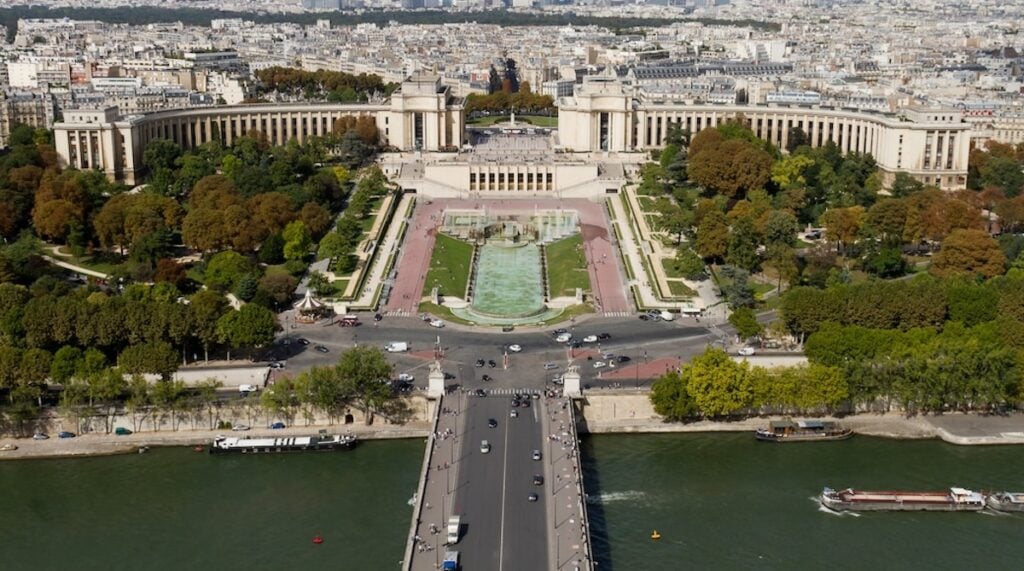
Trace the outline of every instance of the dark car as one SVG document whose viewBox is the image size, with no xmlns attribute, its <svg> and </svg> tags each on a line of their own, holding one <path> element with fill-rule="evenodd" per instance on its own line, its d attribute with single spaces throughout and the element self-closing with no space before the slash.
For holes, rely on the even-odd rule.
<svg viewBox="0 0 1024 571">
<path fill-rule="evenodd" d="M 534 493 L 530 493 L 528 496 L 528 501 L 531 502 L 537 502 L 539 498 L 538 494 Z"/>
<path fill-rule="evenodd" d="M 486 374 L 482 375 L 482 380 L 486 382 L 489 382 L 493 380 L 493 378 Z"/>
<path fill-rule="evenodd" d="M 544 480 L 543 476 L 538 474 L 533 476 L 533 485 L 537 485 L 538 486 L 543 485 L 544 481 Z"/>
<path fill-rule="evenodd" d="M 498 424 L 496 420 L 496 419 L 491 418 L 493 419 L 489 419 L 488 424 L 489 427 L 492 428 L 496 428 Z"/>
<path fill-rule="evenodd" d="M 528 398 L 524 398 L 521 402 L 520 405 L 527 408 L 531 406 L 531 402 Z"/>
<path fill-rule="evenodd" d="M 71 438 L 77 437 L 76 436 L 76 434 L 72 432 L 66 431 L 62 431 L 58 433 L 58 437 L 62 439 Z"/>
<path fill-rule="evenodd" d="M 568 333 L 568 330 L 564 329 L 563 327 L 552 332 L 552 335 L 556 337 L 563 334 Z"/>
<path fill-rule="evenodd" d="M 484 367 L 486 363 L 485 362 L 483 359 L 477 359 L 475 363 L 475 366 L 478 367 Z"/>
<path fill-rule="evenodd" d="M 608 333 L 601 333 L 596 336 L 600 340 L 606 340 L 611 338 L 611 335 Z"/>
<path fill-rule="evenodd" d="M 617 359 L 618 363 L 626 363 L 631 361 L 631 358 L 623 355 L 624 356 L 619 356 Z"/>
<path fill-rule="evenodd" d="M 375 313 L 374 317 L 374 321 L 380 322 L 383 318 L 383 315 L 380 313 Z"/>
<path fill-rule="evenodd" d="M 272 429 L 283 429 L 287 426 L 282 422 L 275 422 L 270 425 L 271 430 Z"/>
<path fill-rule="evenodd" d="M 274 361 L 269 364 L 269 368 L 274 369 L 282 369 L 285 367 L 285 363 L 278 361 Z"/>
<path fill-rule="evenodd" d="M 307 339 L 303 338 L 299 338 L 295 341 L 301 345 L 304 346 L 308 346 L 311 342 Z"/>
<path fill-rule="evenodd" d="M 641 314 L 640 316 L 639 314 L 639 319 L 645 321 L 647 321 L 651 318 L 646 314 Z"/>
<path fill-rule="evenodd" d="M 322 353 L 328 353 L 329 351 L 330 350 L 326 347 L 322 345 L 317 345 L 315 348 L 316 351 Z"/>
<path fill-rule="evenodd" d="M 122 436 L 131 435 L 132 433 L 133 432 L 129 429 L 124 427 L 116 427 L 115 431 L 115 435 Z"/>
<path fill-rule="evenodd" d="M 482 389 L 478 389 L 473 393 L 478 397 L 485 397 L 487 392 Z"/>
<path fill-rule="evenodd" d="M 493 360 L 489 360 L 488 363 L 487 363 L 490 368 L 496 368 L 496 362 Z"/>
<path fill-rule="evenodd" d="M 502 332 L 510 332 L 514 331 L 514 326 L 508 325 L 502 327 Z"/>
</svg>

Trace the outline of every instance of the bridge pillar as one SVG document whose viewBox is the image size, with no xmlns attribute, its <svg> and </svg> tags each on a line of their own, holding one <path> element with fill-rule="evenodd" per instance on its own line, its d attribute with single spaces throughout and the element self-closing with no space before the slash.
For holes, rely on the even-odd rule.
<svg viewBox="0 0 1024 571">
<path fill-rule="evenodd" d="M 582 396 L 581 383 L 581 377 L 578 366 L 574 365 L 569 367 L 563 378 L 563 391 L 564 395 L 574 399 Z"/>
<path fill-rule="evenodd" d="M 428 375 L 428 398 L 439 398 L 443 396 L 445 392 L 444 374 L 438 361 L 435 361 L 430 367 Z"/>
</svg>

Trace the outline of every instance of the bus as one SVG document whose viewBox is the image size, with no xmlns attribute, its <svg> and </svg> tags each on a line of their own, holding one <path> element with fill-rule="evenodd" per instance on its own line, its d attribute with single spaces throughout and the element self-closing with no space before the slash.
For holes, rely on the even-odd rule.
<svg viewBox="0 0 1024 571">
<path fill-rule="evenodd" d="M 348 314 L 340 317 L 338 321 L 340 327 L 357 326 L 360 324 L 358 317 L 355 315 Z"/>
</svg>

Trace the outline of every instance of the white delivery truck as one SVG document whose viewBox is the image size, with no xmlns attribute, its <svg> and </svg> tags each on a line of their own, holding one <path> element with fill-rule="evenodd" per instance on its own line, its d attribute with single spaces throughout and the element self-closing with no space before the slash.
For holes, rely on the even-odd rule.
<svg viewBox="0 0 1024 571">
<path fill-rule="evenodd" d="M 388 352 L 403 352 L 408 351 L 408 342 L 390 342 L 385 345 L 385 350 Z"/>
<path fill-rule="evenodd" d="M 668 310 L 661 310 L 660 315 L 661 319 L 665 321 L 673 321 L 674 319 L 674 314 L 670 313 L 672 312 Z"/>
<path fill-rule="evenodd" d="M 447 544 L 456 544 L 460 538 L 461 520 L 461 516 L 457 515 L 449 517 L 447 532 Z"/>
</svg>

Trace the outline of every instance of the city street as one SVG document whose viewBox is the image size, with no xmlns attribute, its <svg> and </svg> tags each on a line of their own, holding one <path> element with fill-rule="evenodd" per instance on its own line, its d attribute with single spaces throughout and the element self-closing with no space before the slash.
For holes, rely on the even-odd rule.
<svg viewBox="0 0 1024 571">
<path fill-rule="evenodd" d="M 361 343 L 381 347 L 392 341 L 403 341 L 409 344 L 409 352 L 388 354 L 397 373 L 413 374 L 416 387 L 425 387 L 435 344 L 439 338 L 444 354 L 443 365 L 446 373 L 454 376 L 454 383 L 462 387 L 481 388 L 524 388 L 539 389 L 564 372 L 571 358 L 579 366 L 584 384 L 593 388 L 650 382 L 636 373 L 630 380 L 615 372 L 619 369 L 646 373 L 652 369 L 641 365 L 664 359 L 684 360 L 703 351 L 707 345 L 716 339 L 703 324 L 690 319 L 668 322 L 647 322 L 635 318 L 589 318 L 575 325 L 567 323 L 555 327 L 508 332 L 451 325 L 439 330 L 414 317 L 386 317 L 374 327 L 371 315 L 364 314 L 362 325 L 355 327 L 319 324 L 297 326 L 282 333 L 271 352 L 277 358 L 288 362 L 283 371 L 294 374 L 312 366 L 334 364 L 341 351 Z M 555 341 L 551 332 L 561 327 L 571 332 L 577 341 L 588 335 L 609 334 L 611 338 L 572 349 Z M 611 361 L 600 356 L 603 352 L 629 358 L 628 362 L 594 369 L 595 361 Z M 503 367 L 506 346 L 520 344 L 521 352 L 508 352 L 508 370 Z M 599 372 L 611 375 L 614 379 L 604 380 L 598 377 Z M 316 345 L 327 347 L 327 353 L 312 350 Z M 485 360 L 485 367 L 475 366 L 478 359 Z M 311 342 L 305 346 L 296 341 L 301 338 Z M 545 363 L 553 363 L 557 368 L 545 369 Z M 483 381 L 484 374 L 493 380 Z M 496 367 L 488 366 L 493 359 Z"/>
</svg>

